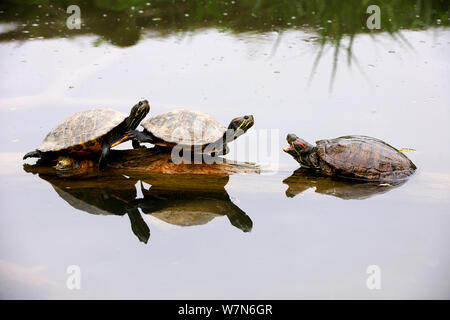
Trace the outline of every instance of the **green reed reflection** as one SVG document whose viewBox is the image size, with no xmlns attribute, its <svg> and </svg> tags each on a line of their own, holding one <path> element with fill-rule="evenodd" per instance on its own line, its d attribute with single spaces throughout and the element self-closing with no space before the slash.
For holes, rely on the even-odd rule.
<svg viewBox="0 0 450 320">
<path fill-rule="evenodd" d="M 446 0 L 292 0 L 142 0 L 83 0 L 75 2 L 81 9 L 82 27 L 78 30 L 69 30 L 66 26 L 67 13 L 65 9 L 75 1 L 57 1 L 35 0 L 31 1 L 7 0 L 0 3 L 0 23 L 8 23 L 14 28 L 0 34 L 0 41 L 25 40 L 36 38 L 45 38 L 70 37 L 86 34 L 93 34 L 99 37 L 92 45 L 97 46 L 106 41 L 116 46 L 125 47 L 134 45 L 141 39 L 148 37 L 161 37 L 173 34 L 190 32 L 205 28 L 212 28 L 237 34 L 246 32 L 255 33 L 278 32 L 279 36 L 275 44 L 275 50 L 282 33 L 288 30 L 302 30 L 311 34 L 311 39 L 320 46 L 311 74 L 312 75 L 326 47 L 331 46 L 334 50 L 334 60 L 331 79 L 332 84 L 336 71 L 339 52 L 345 50 L 349 66 L 355 58 L 352 54 L 352 44 L 357 34 L 387 32 L 401 41 L 406 41 L 398 31 L 405 29 L 413 30 L 434 27 L 447 27 L 450 22 L 450 2 Z M 381 30 L 370 30 L 365 26 L 369 15 L 366 11 L 369 5 L 379 5 L 381 12 Z"/>
<path fill-rule="evenodd" d="M 68 37 L 81 34 L 95 34 L 118 46 L 130 46 L 138 42 L 148 30 L 162 36 L 178 32 L 194 31 L 200 28 L 215 28 L 236 33 L 247 32 L 281 32 L 291 29 L 300 29 L 315 32 L 318 36 L 318 41 L 322 44 L 330 42 L 338 46 L 343 36 L 353 37 L 357 34 L 371 32 L 366 26 L 366 21 L 369 15 L 365 12 L 369 5 L 378 5 L 381 9 L 381 29 L 372 32 L 382 31 L 394 33 L 402 29 L 423 29 L 433 26 L 449 26 L 450 2 L 443 0 L 396 0 L 392 1 L 368 0 L 242 0 L 238 1 L 202 0 L 173 1 L 167 0 L 128 0 L 76 1 L 80 8 L 83 24 L 80 30 L 70 30 L 64 25 L 68 16 L 66 9 L 73 1 L 53 1 L 37 0 L 31 1 L 7 0 L 0 4 L 0 21 L 4 23 L 16 23 L 15 29 L 1 34 L 0 40 L 14 40 L 36 38 Z"/>
</svg>

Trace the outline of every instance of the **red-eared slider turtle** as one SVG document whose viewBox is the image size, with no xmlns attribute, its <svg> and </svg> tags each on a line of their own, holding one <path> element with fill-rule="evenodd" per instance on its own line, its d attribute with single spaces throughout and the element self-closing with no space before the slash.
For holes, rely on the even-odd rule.
<svg viewBox="0 0 450 320">
<path fill-rule="evenodd" d="M 395 148 L 384 142 L 375 138 L 364 136 L 345 136 L 333 139 L 316 141 L 316 147 L 299 138 L 294 134 L 289 134 L 286 139 L 290 146 L 282 149 L 288 153 L 304 167 L 308 168 L 326 175 L 372 181 L 384 181 L 388 182 L 402 180 L 413 174 L 417 167 L 402 153 Z"/>
<path fill-rule="evenodd" d="M 196 147 L 201 147 L 202 152 L 222 154 L 228 153 L 227 143 L 232 141 L 244 133 L 254 125 L 254 119 L 252 115 L 247 115 L 233 119 L 228 126 L 228 130 L 209 115 L 203 112 L 180 109 L 166 112 L 144 121 L 141 125 L 145 129 L 141 132 L 134 130 L 126 134 L 142 143 L 147 142 L 157 145 L 172 148 L 177 145 L 185 146 L 189 146 L 196 150 Z"/>
<path fill-rule="evenodd" d="M 127 131 L 135 129 L 148 113 L 150 108 L 147 100 L 144 100 L 133 106 L 129 116 L 121 112 L 110 109 L 97 109 L 84 111 L 73 114 L 67 118 L 49 133 L 47 135 L 39 147 L 34 151 L 28 153 L 22 158 L 25 159 L 31 157 L 56 159 L 60 156 L 71 155 L 84 155 L 92 153 L 101 152 L 99 163 L 99 167 L 101 170 L 105 168 L 110 150 L 110 148 L 130 139 L 126 134 Z M 139 147 L 139 143 L 133 140 L 133 148 Z"/>
</svg>

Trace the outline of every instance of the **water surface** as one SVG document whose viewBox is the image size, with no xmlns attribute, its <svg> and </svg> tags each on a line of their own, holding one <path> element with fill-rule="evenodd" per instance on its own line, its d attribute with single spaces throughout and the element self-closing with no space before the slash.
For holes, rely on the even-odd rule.
<svg viewBox="0 0 450 320">
<path fill-rule="evenodd" d="M 449 212 L 450 200 L 450 133 L 447 127 L 450 119 L 450 32 L 443 26 L 448 9 L 437 10 L 441 21 L 416 26 L 407 18 L 398 27 L 370 34 L 359 30 L 321 34 L 320 23 L 328 24 L 326 14 L 303 28 L 304 20 L 292 27 L 268 26 L 256 22 L 240 25 L 236 21 L 248 21 L 237 10 L 222 29 L 216 16 L 209 25 L 167 24 L 164 28 L 143 23 L 139 36 L 123 35 L 123 44 L 102 33 L 102 41 L 97 40 L 104 27 L 81 29 L 77 34 L 57 34 L 37 25 L 32 38 L 5 8 L 2 30 L 15 30 L 0 42 L 0 134 L 1 138 L 0 293 L 1 298 L 119 298 L 179 299 L 252 298 L 258 299 L 343 298 L 450 298 Z M 107 187 L 101 181 L 83 182 L 45 179 L 24 171 L 22 155 L 38 146 L 47 132 L 69 114 L 90 108 L 111 107 L 126 113 L 141 98 L 149 99 L 152 115 L 182 107 L 208 112 L 225 126 L 232 118 L 245 114 L 255 115 L 255 126 L 232 144 L 229 159 L 258 162 L 262 167 L 261 174 L 233 175 L 208 182 L 192 179 L 192 186 L 184 188 L 183 179 L 161 185 L 161 180 L 115 177 L 123 188 Z M 405 154 L 420 168 L 410 180 L 396 187 L 364 186 L 337 182 L 323 178 L 295 176 L 298 164 L 281 150 L 290 131 L 311 142 L 350 134 L 372 135 L 395 146 L 417 149 Z M 82 290 L 67 290 L 67 266 L 79 265 L 82 273 Z M 377 264 L 382 270 L 382 290 L 368 290 L 366 268 Z M 350 66 L 346 49 L 335 54 L 334 41 L 327 42 L 315 70 L 314 65 L 323 39 L 331 36 L 345 46 L 352 38 Z M 18 16 L 25 20 L 35 19 L 36 12 L 23 10 Z M 99 8 L 87 11 L 90 17 Z M 128 142 L 119 148 L 131 148 Z"/>
</svg>

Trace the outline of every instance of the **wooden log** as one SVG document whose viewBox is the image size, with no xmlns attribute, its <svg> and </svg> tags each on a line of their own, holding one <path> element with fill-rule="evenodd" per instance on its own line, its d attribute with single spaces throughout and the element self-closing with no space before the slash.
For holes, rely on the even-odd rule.
<svg viewBox="0 0 450 320">
<path fill-rule="evenodd" d="M 208 163 L 184 163 L 176 164 L 172 162 L 171 153 L 163 148 L 156 147 L 154 148 L 146 148 L 126 150 L 112 150 L 110 156 L 107 168 L 103 172 L 99 172 L 97 164 L 98 159 L 95 157 L 90 158 L 76 159 L 74 168 L 67 170 L 57 170 L 55 166 L 58 160 L 56 159 L 39 159 L 35 165 L 24 164 L 24 170 L 28 172 L 47 175 L 52 175 L 64 177 L 91 177 L 124 174 L 130 176 L 135 176 L 144 177 L 148 175 L 154 176 L 155 174 L 174 175 L 200 175 L 227 176 L 231 174 L 260 173 L 260 167 L 254 163 L 230 161 L 221 157 L 218 158 L 218 163 L 206 164 Z"/>
</svg>

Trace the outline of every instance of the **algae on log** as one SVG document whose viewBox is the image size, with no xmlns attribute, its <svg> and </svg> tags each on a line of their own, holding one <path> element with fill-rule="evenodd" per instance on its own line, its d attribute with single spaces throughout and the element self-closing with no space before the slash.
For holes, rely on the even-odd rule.
<svg viewBox="0 0 450 320">
<path fill-rule="evenodd" d="M 74 168 L 67 170 L 56 170 L 55 165 L 58 160 L 39 159 L 35 165 L 24 164 L 24 170 L 36 174 L 54 175 L 64 177 L 87 177 L 106 176 L 111 174 L 112 172 L 132 176 L 143 176 L 157 174 L 177 174 L 227 176 L 231 174 L 242 173 L 260 173 L 260 167 L 253 163 L 231 161 L 223 158 L 219 158 L 223 162 L 210 164 L 202 163 L 184 163 L 176 164 L 172 162 L 170 152 L 163 148 L 156 147 L 154 148 L 146 148 L 126 150 L 112 150 L 109 157 L 107 168 L 103 173 L 99 171 L 97 165 L 97 158 L 90 158 L 78 159 Z"/>
</svg>

